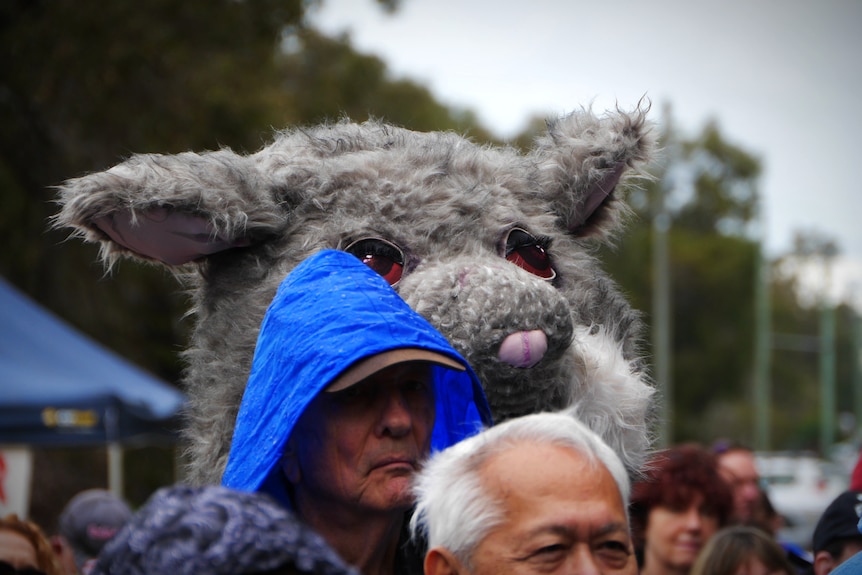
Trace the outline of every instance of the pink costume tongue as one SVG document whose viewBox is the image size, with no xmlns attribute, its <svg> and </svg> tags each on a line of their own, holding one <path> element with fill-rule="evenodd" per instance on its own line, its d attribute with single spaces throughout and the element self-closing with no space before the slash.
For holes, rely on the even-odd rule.
<svg viewBox="0 0 862 575">
<path fill-rule="evenodd" d="M 503 362 L 517 368 L 530 368 L 537 364 L 543 357 L 548 348 L 547 337 L 541 330 L 515 332 L 507 336 L 500 347 L 498 358 Z"/>
</svg>

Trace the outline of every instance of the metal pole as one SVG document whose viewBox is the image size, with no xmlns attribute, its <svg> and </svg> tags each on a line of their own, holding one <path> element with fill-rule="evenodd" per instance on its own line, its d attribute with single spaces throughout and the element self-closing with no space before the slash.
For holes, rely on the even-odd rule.
<svg viewBox="0 0 862 575">
<path fill-rule="evenodd" d="M 823 458 L 828 459 L 834 442 L 836 402 L 835 395 L 835 348 L 834 344 L 835 336 L 835 308 L 830 304 L 829 288 L 831 284 L 830 272 L 831 268 L 828 258 L 825 263 L 826 287 L 821 304 L 820 331 L 820 362 L 821 410 L 820 451 Z"/>
<path fill-rule="evenodd" d="M 858 312 L 853 312 L 853 342 L 854 358 L 852 376 L 854 395 L 854 408 L 856 427 L 856 441 L 862 440 L 862 335 L 862 319 Z"/>
<path fill-rule="evenodd" d="M 123 475 L 122 471 L 123 465 L 123 450 L 121 446 L 118 442 L 112 442 L 108 444 L 108 470 L 109 490 L 118 498 L 123 499 L 124 495 L 123 490 Z"/>
<path fill-rule="evenodd" d="M 108 478 L 108 488 L 118 499 L 123 499 L 123 450 L 119 440 L 119 414 L 116 407 L 111 406 L 105 409 L 105 420 L 107 440 Z"/>
<path fill-rule="evenodd" d="M 667 210 L 665 197 L 673 185 L 666 170 L 664 179 L 658 187 L 653 198 L 653 242 L 652 261 L 653 275 L 652 318 L 652 335 L 654 366 L 654 375 L 660 398 L 660 418 L 657 442 L 657 447 L 662 448 L 671 446 L 674 440 L 673 433 L 674 414 L 673 385 L 671 370 L 671 335 L 669 240 L 668 236 L 672 218 Z M 664 107 L 664 119 L 665 129 L 663 139 L 671 160 L 678 159 L 671 149 L 674 144 L 674 138 L 670 105 Z"/>
<path fill-rule="evenodd" d="M 771 414 L 770 409 L 771 387 L 771 310 L 769 290 L 769 265 L 763 252 L 762 242 L 758 247 L 755 293 L 755 328 L 756 332 L 755 343 L 755 370 L 754 391 L 755 413 L 755 449 L 762 451 L 770 450 L 771 443 Z"/>
<path fill-rule="evenodd" d="M 667 447 L 673 444 L 673 385 L 670 367 L 671 362 L 670 323 L 670 279 L 668 233 L 670 218 L 663 208 L 663 199 L 660 199 L 662 207 L 653 221 L 653 263 L 654 283 L 652 307 L 653 311 L 652 332 L 655 378 L 661 397 L 661 416 L 658 447 Z"/>
</svg>

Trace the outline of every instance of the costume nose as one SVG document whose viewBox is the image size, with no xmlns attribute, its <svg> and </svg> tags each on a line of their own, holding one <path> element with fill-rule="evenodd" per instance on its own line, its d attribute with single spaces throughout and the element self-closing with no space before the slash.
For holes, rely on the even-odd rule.
<svg viewBox="0 0 862 575">
<path fill-rule="evenodd" d="M 401 390 L 396 387 L 391 387 L 381 398 L 382 403 L 378 430 L 380 435 L 388 434 L 394 437 L 399 437 L 407 434 L 412 429 L 413 421 L 413 415 L 410 410 L 409 406 Z"/>
<path fill-rule="evenodd" d="M 515 332 L 506 337 L 499 348 L 498 358 L 503 362 L 517 368 L 530 368 L 537 364 L 544 356 L 548 348 L 548 342 L 547 335 L 541 330 Z"/>
</svg>

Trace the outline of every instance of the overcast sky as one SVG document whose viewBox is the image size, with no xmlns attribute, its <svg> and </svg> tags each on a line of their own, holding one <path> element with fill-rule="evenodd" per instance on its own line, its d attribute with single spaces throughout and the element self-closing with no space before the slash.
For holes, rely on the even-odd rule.
<svg viewBox="0 0 862 575">
<path fill-rule="evenodd" d="M 355 49 L 382 57 L 395 77 L 405 77 L 426 85 L 442 103 L 474 110 L 484 125 L 504 138 L 518 133 L 533 114 L 560 114 L 590 103 L 599 112 L 615 106 L 632 109 L 644 94 L 653 102 L 651 116 L 660 122 L 664 104 L 671 104 L 675 123 L 687 135 L 695 135 L 709 119 L 715 119 L 727 139 L 761 159 L 765 169 L 760 183 L 766 218 L 766 245 L 771 256 L 789 251 L 794 230 L 814 230 L 834 238 L 842 252 L 834 272 L 836 294 L 862 303 L 862 194 L 857 167 L 862 165 L 857 137 L 862 130 L 862 0 L 724 0 L 707 3 L 684 0 L 406 0 L 394 15 L 386 15 L 373 0 L 323 0 L 322 8 L 312 13 L 311 22 L 326 33 L 349 32 Z"/>
</svg>

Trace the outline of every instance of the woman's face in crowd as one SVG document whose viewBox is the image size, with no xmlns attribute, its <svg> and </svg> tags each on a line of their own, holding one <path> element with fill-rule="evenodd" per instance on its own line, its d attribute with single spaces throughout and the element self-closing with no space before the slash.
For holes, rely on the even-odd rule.
<svg viewBox="0 0 862 575">
<path fill-rule="evenodd" d="M 684 570 L 691 567 L 704 544 L 719 529 L 719 521 L 708 505 L 706 505 L 702 494 L 696 493 L 688 505 L 677 508 L 659 505 L 651 509 L 648 515 L 645 533 L 644 561 L 646 565 L 653 565 L 674 570 Z"/>
</svg>

